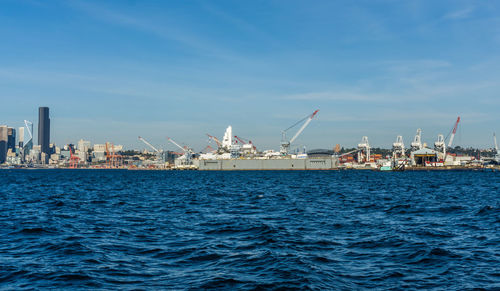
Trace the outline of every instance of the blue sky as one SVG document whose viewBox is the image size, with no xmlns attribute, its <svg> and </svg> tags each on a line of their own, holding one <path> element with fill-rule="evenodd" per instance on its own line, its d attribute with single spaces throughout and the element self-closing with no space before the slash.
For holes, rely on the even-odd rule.
<svg viewBox="0 0 500 291">
<path fill-rule="evenodd" d="M 297 141 L 297 146 L 305 145 L 309 148 L 331 148 L 337 143 L 347 147 L 356 145 L 366 134 L 373 146 L 390 147 L 397 135 L 402 135 L 408 146 L 418 127 L 422 128 L 424 141 L 432 145 L 439 133 L 448 134 L 459 114 L 463 118 L 455 144 L 465 146 L 492 147 L 492 132 L 500 132 L 500 2 L 496 1 L 207 1 L 72 1 L 0 0 L 0 123 L 18 127 L 27 119 L 37 121 L 37 106 L 51 107 L 52 141 L 60 145 L 75 142 L 81 138 L 97 143 L 109 141 L 131 148 L 145 148 L 136 137 L 141 135 L 154 144 L 169 149 L 176 149 L 165 140 L 167 135 L 198 150 L 207 144 L 206 132 L 221 137 L 226 126 L 231 124 L 236 134 L 252 139 L 260 149 L 279 148 L 280 131 L 318 108 L 319 114 Z"/>
</svg>

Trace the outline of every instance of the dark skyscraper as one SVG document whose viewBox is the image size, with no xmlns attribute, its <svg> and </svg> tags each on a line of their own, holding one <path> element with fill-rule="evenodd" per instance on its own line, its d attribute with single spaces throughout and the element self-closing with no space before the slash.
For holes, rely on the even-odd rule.
<svg viewBox="0 0 500 291">
<path fill-rule="evenodd" d="M 47 160 L 50 154 L 50 127 L 49 108 L 47 107 L 39 107 L 39 112 L 38 135 L 38 143 L 41 147 L 41 152 L 47 154 Z"/>
<path fill-rule="evenodd" d="M 7 126 L 0 126 L 0 164 L 4 163 L 6 159 L 7 149 L 7 142 L 8 138 L 7 131 L 8 131 Z"/>
<path fill-rule="evenodd" d="M 8 134 L 7 149 L 11 149 L 13 153 L 16 149 L 16 131 L 14 128 L 8 127 Z"/>
</svg>

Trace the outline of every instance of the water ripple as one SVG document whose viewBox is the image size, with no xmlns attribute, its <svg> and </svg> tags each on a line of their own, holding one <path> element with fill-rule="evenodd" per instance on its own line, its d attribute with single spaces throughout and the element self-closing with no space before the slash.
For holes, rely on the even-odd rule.
<svg viewBox="0 0 500 291">
<path fill-rule="evenodd" d="M 386 173 L 345 171 L 241 172 L 186 172 L 79 170 L 2 170 L 0 177 L 0 289 L 212 289 L 241 290 L 410 289 L 500 289 L 500 234 L 500 203 L 499 199 L 500 177 L 497 172 L 420 172 Z"/>
</svg>

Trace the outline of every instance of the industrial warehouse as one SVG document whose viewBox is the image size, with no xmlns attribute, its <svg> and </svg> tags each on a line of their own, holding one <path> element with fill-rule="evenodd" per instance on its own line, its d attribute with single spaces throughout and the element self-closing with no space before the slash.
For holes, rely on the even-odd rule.
<svg viewBox="0 0 500 291">
<path fill-rule="evenodd" d="M 220 139 L 213 135 L 207 134 L 210 143 L 202 150 L 198 152 L 188 146 L 182 146 L 170 137 L 166 138 L 178 151 L 166 151 L 154 146 L 143 137 L 137 138 L 151 150 L 138 151 L 124 150 L 123 146 L 108 142 L 92 145 L 90 141 L 81 140 L 76 144 L 69 144 L 59 147 L 50 142 L 50 120 L 48 107 L 39 107 L 38 145 L 33 145 L 33 123 L 27 120 L 24 121 L 25 126 L 18 129 L 19 135 L 16 139 L 16 129 L 8 126 L 0 126 L 0 166 L 10 168 L 94 168 L 139 170 L 143 169 L 160 170 L 205 170 L 209 171 L 224 170 L 331 170 L 350 169 L 391 171 L 414 170 L 430 170 L 484 168 L 498 169 L 500 158 L 495 134 L 493 134 L 494 148 L 481 151 L 479 156 L 453 153 L 453 143 L 460 121 L 458 117 L 448 137 L 439 134 L 432 148 L 422 141 L 422 129 L 418 129 L 409 147 L 405 146 L 402 135 L 398 135 L 391 149 L 382 154 L 374 153 L 367 136 L 363 136 L 356 148 L 345 150 L 338 144 L 331 150 L 299 150 L 294 143 L 318 114 L 317 110 L 281 131 L 281 140 L 278 151 L 272 150 L 258 150 L 256 145 L 249 140 L 234 134 L 232 126 L 228 126 Z"/>
</svg>

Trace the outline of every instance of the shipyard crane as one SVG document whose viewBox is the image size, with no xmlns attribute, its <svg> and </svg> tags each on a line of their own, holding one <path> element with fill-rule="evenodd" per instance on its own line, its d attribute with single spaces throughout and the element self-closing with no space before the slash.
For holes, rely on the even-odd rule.
<svg viewBox="0 0 500 291">
<path fill-rule="evenodd" d="M 365 156 L 365 162 L 370 162 L 370 152 L 371 148 L 368 141 L 368 137 L 367 136 L 363 136 L 361 141 L 362 142 L 358 144 L 358 163 L 361 163 L 361 161 L 363 158 L 363 152 L 365 153 L 364 158 Z"/>
<path fill-rule="evenodd" d="M 460 121 L 460 117 L 459 115 L 454 126 L 452 130 L 451 134 L 447 147 L 450 148 L 451 148 L 453 142 L 457 129 L 458 125 Z M 443 143 L 442 147 L 444 155 L 444 156 L 443 160 L 446 161 L 447 155 L 445 141 L 445 139 L 443 139 L 442 142 Z M 438 141 L 439 143 L 439 140 Z"/>
<path fill-rule="evenodd" d="M 251 141 L 247 139 L 242 138 L 235 135 L 234 138 L 238 141 L 243 145 L 252 145 L 250 146 L 254 149 L 252 150 L 256 150 L 256 146 L 254 145 L 253 145 L 252 141 Z M 248 141 L 245 141 L 246 140 Z"/>
<path fill-rule="evenodd" d="M 403 141 L 403 137 L 400 135 L 398 136 L 397 137 L 396 142 L 393 143 L 393 148 L 392 146 L 393 152 L 393 159 L 396 159 L 405 157 L 405 146 Z"/>
<path fill-rule="evenodd" d="M 422 149 L 423 147 L 423 145 L 421 141 L 421 132 L 422 132 L 420 128 L 416 130 L 418 131 L 417 132 L 412 143 L 411 144 L 411 150 L 412 152 L 418 150 Z"/>
<path fill-rule="evenodd" d="M 280 149 L 280 154 L 283 155 L 287 155 L 290 147 L 290 144 L 292 144 L 308 125 L 312 120 L 319 110 L 315 110 L 313 113 L 300 120 L 291 126 L 286 129 L 282 131 L 282 139 Z M 292 138 L 288 141 L 286 137 L 286 135 L 287 131 L 293 128 L 303 122 L 305 122 L 304 123 Z"/>
<path fill-rule="evenodd" d="M 69 168 L 77 168 L 78 166 L 79 161 L 79 157 L 75 156 L 73 152 L 72 147 L 68 145 L 68 146 L 70 153 L 70 159 Z"/>
<path fill-rule="evenodd" d="M 118 168 L 122 166 L 123 166 L 123 156 L 119 154 L 116 154 L 113 143 L 111 143 L 111 153 L 109 147 L 110 142 L 106 142 L 105 146 L 106 148 L 106 167 L 109 168 Z"/>
<path fill-rule="evenodd" d="M 220 142 L 220 140 L 214 136 L 213 136 L 209 134 L 206 135 L 217 144 L 219 150 L 222 150 L 223 149 L 222 142 Z"/>
<path fill-rule="evenodd" d="M 191 164 L 192 155 L 194 154 L 193 150 L 190 148 L 186 146 L 184 147 L 181 146 L 172 139 L 169 137 L 167 137 L 168 140 L 183 151 L 184 153 L 185 164 L 187 165 Z"/>
<path fill-rule="evenodd" d="M 201 151 L 199 152 L 204 153 L 214 152 L 215 150 L 209 145 L 208 145 Z"/>
<path fill-rule="evenodd" d="M 457 129 L 458 125 L 460 121 L 460 115 L 457 119 L 457 120 L 452 131 L 448 145 L 448 147 L 449 149 L 452 145 Z"/>
<path fill-rule="evenodd" d="M 161 163 L 162 162 L 162 158 L 164 154 L 163 150 L 159 150 L 151 144 L 146 140 L 140 136 L 137 138 L 140 140 L 148 146 L 155 152 L 157 163 Z"/>
<path fill-rule="evenodd" d="M 439 134 L 438 137 L 437 141 L 434 144 L 434 149 L 435 151 L 443 153 L 444 158 L 446 158 L 446 148 L 445 139 L 443 134 Z"/>
<path fill-rule="evenodd" d="M 351 154 L 355 152 L 361 151 L 359 149 L 355 149 L 353 150 L 352 150 L 348 152 L 342 153 L 344 154 L 336 155 L 336 157 L 340 157 Z"/>
<path fill-rule="evenodd" d="M 147 145 L 157 153 L 161 152 L 160 151 L 143 138 L 140 136 L 137 138 Z"/>
</svg>

